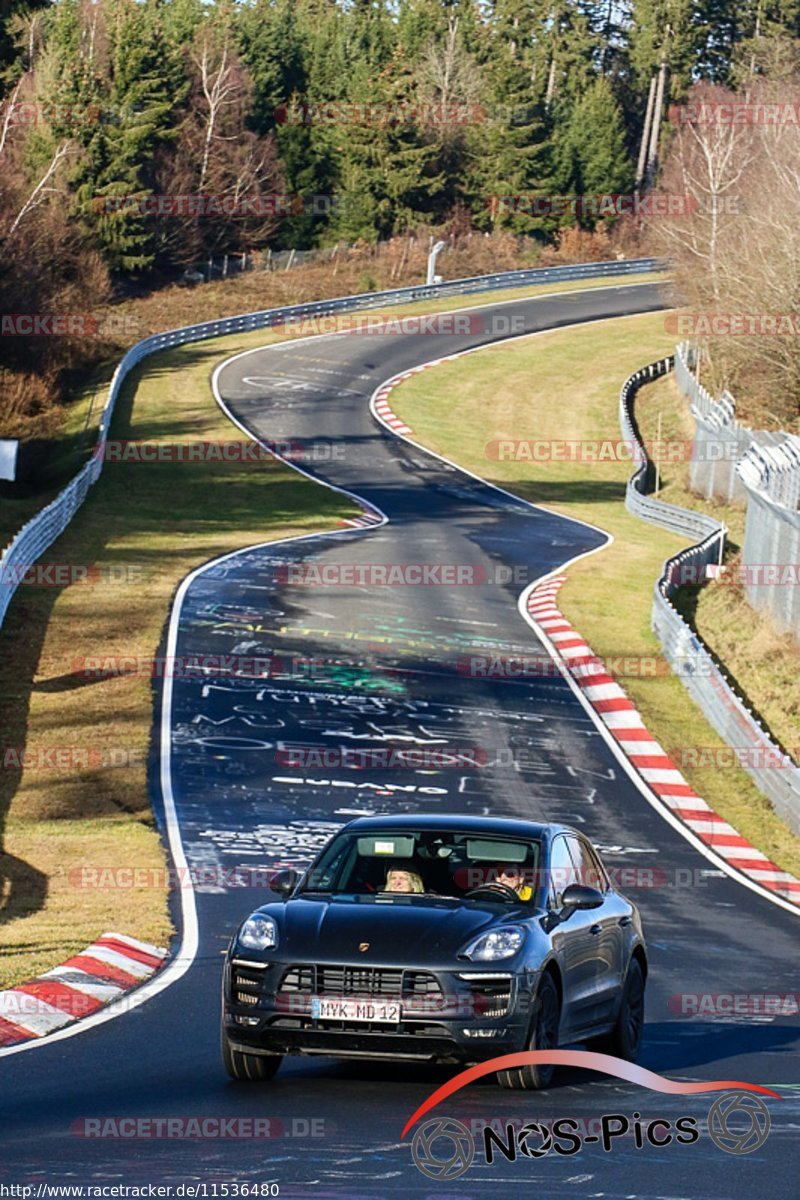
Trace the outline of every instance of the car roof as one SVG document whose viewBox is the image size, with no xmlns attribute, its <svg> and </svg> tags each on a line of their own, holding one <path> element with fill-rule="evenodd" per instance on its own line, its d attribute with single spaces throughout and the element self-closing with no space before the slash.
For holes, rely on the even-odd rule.
<svg viewBox="0 0 800 1200">
<path fill-rule="evenodd" d="M 372 831 L 409 829 L 471 832 L 480 835 L 494 834 L 530 838 L 550 838 L 560 831 L 575 833 L 573 828 L 557 823 L 542 823 L 507 817 L 488 817 L 463 814 L 404 814 L 398 815 L 384 814 L 377 816 L 358 817 L 343 827 L 349 831 Z"/>
</svg>

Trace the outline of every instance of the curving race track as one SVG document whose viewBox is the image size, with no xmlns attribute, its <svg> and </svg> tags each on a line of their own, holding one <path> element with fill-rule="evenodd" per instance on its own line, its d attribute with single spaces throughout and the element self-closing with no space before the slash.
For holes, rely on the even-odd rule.
<svg viewBox="0 0 800 1200">
<path fill-rule="evenodd" d="M 507 336 L 492 317 L 518 318 L 525 332 L 661 308 L 656 284 L 604 288 L 474 309 L 473 332 L 456 336 L 327 336 L 249 352 L 224 362 L 214 377 L 218 398 L 242 427 L 263 440 L 304 442 L 303 469 L 321 481 L 358 495 L 375 515 L 373 526 L 245 550 L 193 574 L 178 593 L 166 653 L 233 656 L 242 661 L 271 657 L 269 680 L 230 675 L 176 678 L 164 687 L 161 776 L 153 772 L 154 804 L 180 866 L 182 857 L 208 881 L 179 895 L 183 941 L 177 961 L 126 1010 L 24 1049 L 1 1053 L 3 1148 L 0 1183 L 208 1184 L 275 1181 L 283 1197 L 488 1196 L 501 1186 L 523 1186 L 551 1200 L 569 1196 L 729 1198 L 766 1183 L 774 1200 L 797 1195 L 800 1028 L 793 1017 L 682 1017 L 676 997 L 683 993 L 791 993 L 795 985 L 798 917 L 723 874 L 659 816 L 622 768 L 566 683 L 558 677 L 520 681 L 475 677 L 468 664 L 488 654 L 546 654 L 517 609 L 524 586 L 606 542 L 602 532 L 517 501 L 385 431 L 370 414 L 369 398 L 385 379 L 425 361 Z M 611 868 L 658 868 L 662 886 L 628 889 L 643 913 L 652 965 L 642 1066 L 681 1080 L 739 1079 L 773 1087 L 783 1098 L 769 1103 L 773 1129 L 762 1148 L 746 1157 L 725 1153 L 704 1136 L 694 1145 L 637 1148 L 632 1138 L 620 1139 L 609 1153 L 589 1144 L 578 1154 L 479 1164 L 449 1186 L 420 1175 L 399 1132 L 414 1109 L 455 1070 L 309 1058 L 288 1060 L 272 1083 L 256 1088 L 227 1081 L 217 1054 L 220 960 L 232 927 L 265 897 L 265 867 L 305 862 L 334 826 L 363 811 L 483 811 L 579 824 L 600 846 Z M 714 1096 L 669 1097 L 586 1072 L 565 1069 L 545 1094 L 507 1093 L 484 1081 L 446 1101 L 441 1112 L 465 1122 L 590 1121 L 611 1113 L 704 1119 Z M 271 1138 L 85 1137 L 87 1130 L 149 1132 L 145 1120 L 165 1117 L 269 1118 Z M 491 761 L 478 769 L 355 768 L 335 763 L 341 750 L 475 748 Z M 470 585 L 359 586 L 347 580 L 363 565 L 440 564 L 473 569 Z M 293 766 L 298 747 L 330 753 Z"/>
</svg>

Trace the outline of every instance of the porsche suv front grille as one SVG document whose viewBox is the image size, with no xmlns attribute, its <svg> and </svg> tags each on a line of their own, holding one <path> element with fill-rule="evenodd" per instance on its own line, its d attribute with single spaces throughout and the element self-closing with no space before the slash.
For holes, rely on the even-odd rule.
<svg viewBox="0 0 800 1200">
<path fill-rule="evenodd" d="M 440 997 L 442 993 L 437 977 L 428 972 L 390 968 L 379 968 L 345 965 L 303 965 L 294 965 L 287 969 L 279 986 L 279 992 L 291 994 L 372 997 Z"/>
</svg>

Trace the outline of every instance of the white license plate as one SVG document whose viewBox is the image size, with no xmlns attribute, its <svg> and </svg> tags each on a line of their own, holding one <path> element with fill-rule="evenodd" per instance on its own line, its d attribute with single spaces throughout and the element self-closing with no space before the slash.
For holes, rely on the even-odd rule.
<svg viewBox="0 0 800 1200">
<path fill-rule="evenodd" d="M 360 1022 L 399 1023 L 401 1015 L 401 1004 L 399 1000 L 390 1000 L 378 998 L 365 999 L 311 996 L 311 1016 L 316 1019 Z"/>
</svg>

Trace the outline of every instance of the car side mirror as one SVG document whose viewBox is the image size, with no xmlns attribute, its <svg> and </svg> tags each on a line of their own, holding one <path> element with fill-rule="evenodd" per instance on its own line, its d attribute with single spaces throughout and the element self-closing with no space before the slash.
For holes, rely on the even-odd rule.
<svg viewBox="0 0 800 1200">
<path fill-rule="evenodd" d="M 602 906 L 605 898 L 602 892 L 591 886 L 576 884 L 571 884 L 564 891 L 562 895 L 562 913 L 567 917 L 572 910 L 590 910 Z"/>
<path fill-rule="evenodd" d="M 299 878 L 298 872 L 292 869 L 286 869 L 276 873 L 271 877 L 269 885 L 271 890 L 285 897 L 286 897 L 294 890 Z"/>
</svg>

